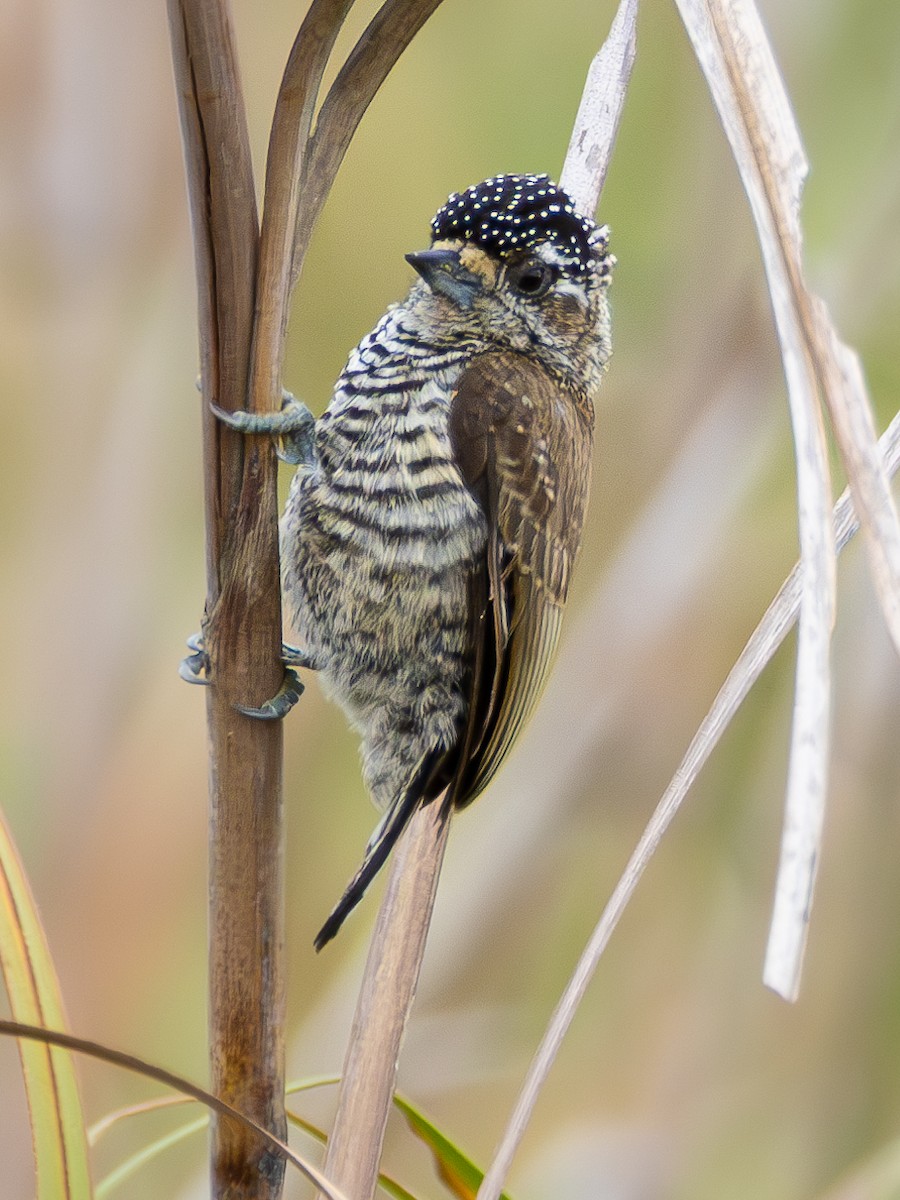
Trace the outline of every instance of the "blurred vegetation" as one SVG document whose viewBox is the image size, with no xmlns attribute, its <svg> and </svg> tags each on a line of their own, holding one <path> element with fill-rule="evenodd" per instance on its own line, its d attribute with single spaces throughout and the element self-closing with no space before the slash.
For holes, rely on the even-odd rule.
<svg viewBox="0 0 900 1200">
<path fill-rule="evenodd" d="M 176 679 L 184 636 L 198 625 L 204 592 L 193 273 L 163 4 L 13 0 L 0 11 L 0 387 L 4 416 L 0 478 L 0 793 L 42 909 L 74 1030 L 205 1079 L 205 740 L 203 696 Z M 586 546 L 560 664 L 540 715 L 498 783 L 454 828 L 429 952 L 400 1074 L 401 1087 L 484 1164 L 545 1019 L 645 820 L 726 671 L 796 554 L 793 468 L 783 386 L 754 236 L 739 182 L 673 5 L 653 3 L 640 14 L 638 64 L 602 207 L 620 263 L 613 288 L 616 353 L 599 406 L 596 480 Z M 640 889 L 572 1031 L 509 1185 L 519 1200 L 561 1195 L 597 1200 L 782 1200 L 823 1195 L 897 1136 L 900 1119 L 900 925 L 897 908 L 900 675 L 871 594 L 860 546 L 851 546 L 840 566 L 831 805 L 803 992 L 794 1008 L 775 1000 L 759 983 L 781 820 L 794 645 L 784 648 L 738 718 Z M 294 309 L 285 382 L 320 412 L 347 351 L 410 281 L 402 253 L 425 245 L 430 217 L 449 192 L 499 171 L 559 171 L 587 66 L 611 19 L 613 3 L 446 0 L 371 107 L 324 213 Z M 804 208 L 810 276 L 863 357 L 882 427 L 900 399 L 900 7 L 892 0 L 820 0 L 815 6 L 763 2 L 764 12 L 813 166 Z M 350 733 L 313 683 L 288 725 L 290 1077 L 339 1068 L 375 898 L 320 958 L 310 940 L 355 865 L 372 823 Z M 271 103 L 300 14 L 296 3 L 234 1 L 256 160 L 262 168 Z M 15 1049 L 0 1044 L 0 1160 L 9 1197 L 30 1194 L 30 1142 Z M 178 1148 L 127 1189 L 131 1198 L 203 1196 L 205 1173 L 201 1140 Z M 396 1121 L 384 1165 L 412 1189 L 437 1195 L 428 1159 Z M 139 1082 L 84 1063 L 85 1106 L 92 1117 L 147 1093 Z M 163 1126 L 157 1117 L 109 1137 L 109 1165 Z"/>
</svg>

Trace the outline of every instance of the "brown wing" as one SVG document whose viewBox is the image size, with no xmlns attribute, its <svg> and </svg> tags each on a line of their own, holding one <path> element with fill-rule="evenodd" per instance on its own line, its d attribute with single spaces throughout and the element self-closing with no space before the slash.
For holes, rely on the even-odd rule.
<svg viewBox="0 0 900 1200">
<path fill-rule="evenodd" d="M 465 806 L 483 790 L 499 767 L 542 692 L 556 651 L 572 565 L 579 547 L 590 483 L 593 410 L 590 401 L 566 390 L 533 361 L 511 352 L 479 356 L 463 374 L 451 408 L 449 428 L 463 476 L 484 509 L 490 529 L 485 560 L 472 579 L 471 604 L 474 666 L 469 714 L 452 794 L 456 807 Z"/>
</svg>

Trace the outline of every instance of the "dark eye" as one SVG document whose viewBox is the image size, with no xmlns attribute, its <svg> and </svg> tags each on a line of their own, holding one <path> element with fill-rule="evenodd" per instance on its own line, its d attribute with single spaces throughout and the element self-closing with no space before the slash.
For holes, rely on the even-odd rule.
<svg viewBox="0 0 900 1200">
<path fill-rule="evenodd" d="M 520 293 L 531 298 L 539 297 L 546 293 L 552 285 L 556 277 L 556 272 L 554 268 L 544 263 L 529 261 L 510 269 L 509 277 L 512 284 Z"/>
</svg>

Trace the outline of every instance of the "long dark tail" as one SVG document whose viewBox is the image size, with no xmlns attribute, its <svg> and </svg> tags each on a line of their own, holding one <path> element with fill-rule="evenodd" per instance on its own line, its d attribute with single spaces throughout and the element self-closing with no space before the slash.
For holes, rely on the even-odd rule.
<svg viewBox="0 0 900 1200">
<path fill-rule="evenodd" d="M 319 951 L 335 937 L 350 912 L 358 905 L 369 885 L 385 863 L 398 839 L 422 800 L 441 754 L 436 750 L 423 759 L 411 783 L 390 807 L 368 842 L 362 863 L 314 940 L 315 949 Z"/>
</svg>

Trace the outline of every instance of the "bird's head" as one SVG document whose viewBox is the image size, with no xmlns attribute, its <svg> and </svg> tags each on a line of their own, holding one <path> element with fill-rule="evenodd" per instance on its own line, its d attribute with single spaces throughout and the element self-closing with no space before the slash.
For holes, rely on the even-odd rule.
<svg viewBox="0 0 900 1200">
<path fill-rule="evenodd" d="M 609 314 L 606 291 L 615 259 L 608 252 L 608 230 L 576 212 L 570 197 L 545 175 L 499 175 L 451 196 L 432 219 L 432 248 L 405 256 L 421 277 L 405 305 L 430 338 L 443 342 L 470 343 L 474 349 L 510 349 L 533 357 L 567 383 L 591 394 L 598 385 L 610 353 Z"/>
</svg>

